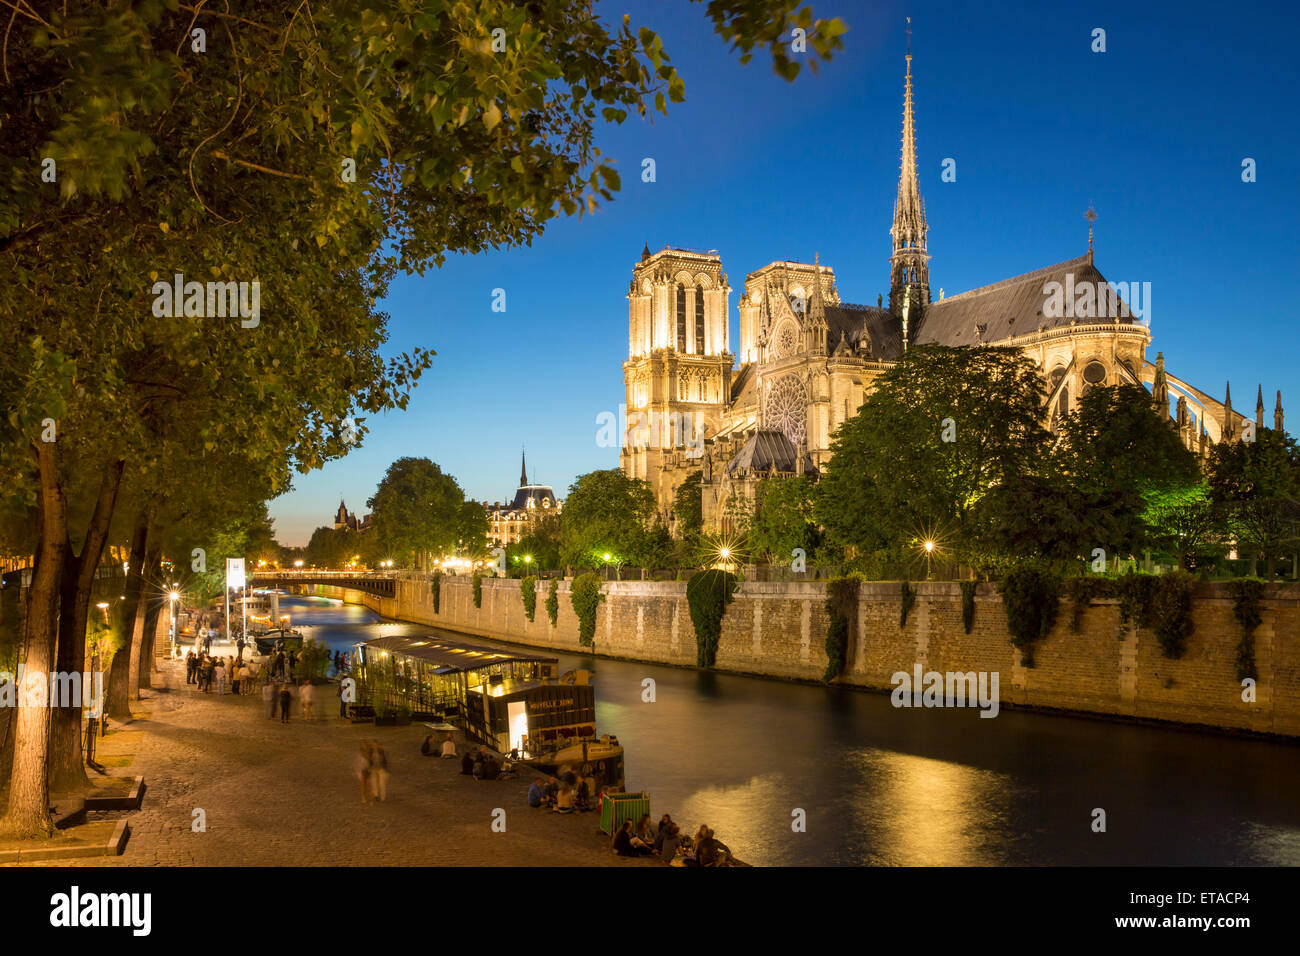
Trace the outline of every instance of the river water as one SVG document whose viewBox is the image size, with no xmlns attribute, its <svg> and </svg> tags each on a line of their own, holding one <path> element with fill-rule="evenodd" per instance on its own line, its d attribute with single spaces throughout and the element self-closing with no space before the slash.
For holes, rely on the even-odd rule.
<svg viewBox="0 0 1300 956">
<path fill-rule="evenodd" d="M 887 695 L 766 680 L 532 649 L 559 657 L 561 672 L 578 667 L 595 671 L 598 732 L 616 734 L 626 749 L 627 789 L 649 791 L 654 818 L 666 812 L 691 832 L 706 822 L 738 857 L 758 865 L 1300 865 L 1300 745 L 1074 717 L 1002 710 L 995 719 L 980 718 L 978 709 L 895 709 Z M 305 634 L 340 650 L 381 635 L 431 633 L 436 629 L 384 619 L 363 607 L 323 598 L 281 596 L 281 608 Z M 644 702 L 644 679 L 654 680 L 654 702 Z M 1105 832 L 1094 832 L 1097 809 L 1105 812 Z"/>
</svg>

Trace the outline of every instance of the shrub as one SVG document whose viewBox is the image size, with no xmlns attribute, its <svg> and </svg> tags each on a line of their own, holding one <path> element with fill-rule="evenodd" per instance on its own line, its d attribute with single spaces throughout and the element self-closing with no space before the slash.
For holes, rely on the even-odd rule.
<svg viewBox="0 0 1300 956">
<path fill-rule="evenodd" d="M 825 642 L 828 661 L 823 680 L 829 682 L 842 674 L 846 666 L 847 650 L 854 623 L 857 619 L 859 586 L 864 577 L 860 574 L 852 574 L 847 576 L 834 578 L 827 582 L 827 598 L 825 606 L 829 620 Z"/>
<path fill-rule="evenodd" d="M 909 581 L 905 579 L 901 582 L 901 599 L 900 628 L 904 628 L 910 612 L 915 602 L 917 593 L 916 589 L 911 586 Z"/>
<path fill-rule="evenodd" d="M 1116 580 L 1115 586 L 1119 596 L 1120 624 L 1119 639 L 1123 639 L 1129 627 L 1149 628 L 1153 626 L 1153 612 L 1157 582 L 1156 577 L 1152 575 L 1133 573 L 1123 575 Z"/>
<path fill-rule="evenodd" d="M 1165 657 L 1176 659 L 1181 657 L 1185 650 L 1186 638 L 1195 631 L 1192 617 L 1192 598 L 1197 579 L 1186 572 L 1178 571 L 1158 577 L 1152 607 L 1153 629 Z"/>
<path fill-rule="evenodd" d="M 1242 578 L 1229 582 L 1229 590 L 1234 599 L 1233 612 L 1241 628 L 1236 657 L 1237 680 L 1258 679 L 1254 647 L 1254 632 L 1262 621 L 1261 593 L 1265 582 L 1257 578 Z"/>
<path fill-rule="evenodd" d="M 481 608 L 482 598 L 482 575 L 476 572 L 472 578 L 472 584 L 473 602 L 476 609 Z"/>
<path fill-rule="evenodd" d="M 1006 573 L 1000 584 L 1012 645 L 1021 651 L 1023 667 L 1034 667 L 1034 645 L 1049 634 L 1055 622 L 1058 611 L 1060 580 L 1047 569 L 1032 565 L 1021 565 Z"/>
<path fill-rule="evenodd" d="M 304 639 L 294 674 L 295 678 L 316 679 L 323 679 L 327 676 L 332 660 L 332 653 L 325 644 L 312 638 Z"/>
<path fill-rule="evenodd" d="M 1080 633 L 1083 614 L 1090 605 L 1093 599 L 1102 595 L 1106 589 L 1104 579 L 1086 576 L 1069 577 L 1063 584 L 1064 593 L 1071 603 L 1071 630 L 1075 633 Z"/>
<path fill-rule="evenodd" d="M 687 597 L 697 644 L 697 665 L 705 669 L 714 665 L 721 632 L 721 624 L 726 608 L 738 586 L 736 575 L 730 572 L 716 569 L 697 571 L 687 582 Z"/>
<path fill-rule="evenodd" d="M 599 604 L 603 599 L 601 578 L 593 572 L 588 572 L 576 577 L 571 588 L 571 603 L 579 621 L 579 641 L 581 645 L 589 647 L 593 645 L 597 610 Z"/>
<path fill-rule="evenodd" d="M 975 613 L 975 600 L 977 581 L 962 581 L 961 585 L 962 605 L 962 620 L 965 633 L 970 634 L 973 628 Z"/>
<path fill-rule="evenodd" d="M 431 584 L 433 607 L 433 612 L 438 615 L 440 608 L 440 590 L 441 586 L 442 572 L 435 572 L 432 577 Z"/>
<path fill-rule="evenodd" d="M 558 599 L 558 580 L 552 579 L 545 605 L 550 622 L 553 628 L 557 626 L 559 602 Z"/>
<path fill-rule="evenodd" d="M 536 576 L 527 576 L 521 581 L 520 590 L 525 613 L 528 621 L 533 622 L 535 618 L 536 602 Z"/>
</svg>

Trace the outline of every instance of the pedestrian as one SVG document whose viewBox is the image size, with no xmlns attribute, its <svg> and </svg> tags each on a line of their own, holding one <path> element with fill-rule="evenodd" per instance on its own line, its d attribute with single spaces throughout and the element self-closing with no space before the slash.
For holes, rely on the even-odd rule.
<svg viewBox="0 0 1300 956">
<path fill-rule="evenodd" d="M 313 703 L 314 693 L 313 686 L 310 679 L 304 679 L 299 694 L 303 720 L 314 721 L 314 716 Z"/>
<path fill-rule="evenodd" d="M 336 692 L 339 699 L 339 717 L 342 719 L 348 719 L 348 702 L 344 690 L 344 683 L 340 679 Z"/>
<path fill-rule="evenodd" d="M 372 766 L 372 752 L 368 741 L 363 741 L 360 746 L 359 752 L 354 758 L 354 774 L 359 781 L 363 805 L 368 805 L 370 801 Z"/>
<path fill-rule="evenodd" d="M 278 699 L 274 684 L 269 680 L 263 685 L 262 692 L 263 700 L 268 704 L 268 719 L 274 719 L 276 716 L 276 708 Z"/>
<path fill-rule="evenodd" d="M 196 661 L 193 649 L 187 651 L 185 659 L 186 669 L 186 684 L 196 683 L 195 671 L 196 673 Z"/>
<path fill-rule="evenodd" d="M 240 660 L 237 658 L 233 667 L 232 678 L 232 693 L 238 696 L 241 692 L 241 688 L 244 666 Z"/>
<path fill-rule="evenodd" d="M 224 659 L 218 659 L 214 669 L 214 673 L 218 690 L 218 695 L 224 695 L 226 692 L 226 686 L 227 676 Z"/>
<path fill-rule="evenodd" d="M 291 685 L 287 682 L 280 685 L 279 701 L 281 710 L 280 719 L 283 724 L 289 722 L 289 716 L 292 694 L 290 689 Z"/>
<path fill-rule="evenodd" d="M 377 740 L 371 740 L 371 757 L 372 773 L 371 778 L 372 792 L 379 801 L 386 801 L 387 788 L 389 776 L 388 765 L 385 751 Z"/>
</svg>

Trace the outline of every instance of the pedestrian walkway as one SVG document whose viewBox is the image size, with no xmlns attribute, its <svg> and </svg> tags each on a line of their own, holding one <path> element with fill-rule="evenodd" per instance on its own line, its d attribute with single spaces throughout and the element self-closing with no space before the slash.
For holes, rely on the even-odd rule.
<svg viewBox="0 0 1300 956">
<path fill-rule="evenodd" d="M 132 834 L 123 857 L 89 860 L 79 865 L 445 865 L 449 866 L 540 865 L 662 865 L 654 860 L 620 860 L 608 850 L 595 813 L 567 816 L 527 808 L 528 774 L 513 780 L 481 782 L 460 774 L 460 762 L 421 756 L 420 745 L 428 730 L 422 726 L 383 728 L 339 720 L 333 688 L 318 688 L 315 723 L 301 720 L 295 703 L 289 724 L 269 719 L 262 697 L 204 694 L 185 682 L 184 662 L 159 662 L 165 687 L 142 691 L 141 707 L 150 714 L 101 739 L 97 756 L 118 775 L 143 775 L 148 788 L 142 809 L 127 816 Z M 377 738 L 387 752 L 391 778 L 386 802 L 363 806 L 352 766 L 362 739 Z M 493 812 L 505 810 L 505 832 L 493 832 Z M 114 758 L 132 755 L 126 767 Z"/>
</svg>

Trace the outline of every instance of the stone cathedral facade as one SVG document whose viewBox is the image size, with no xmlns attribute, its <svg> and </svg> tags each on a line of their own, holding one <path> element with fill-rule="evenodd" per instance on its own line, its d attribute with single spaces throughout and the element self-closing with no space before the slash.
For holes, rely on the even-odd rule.
<svg viewBox="0 0 1300 956">
<path fill-rule="evenodd" d="M 888 299 L 865 305 L 842 301 L 834 270 L 814 255 L 812 264 L 776 260 L 746 275 L 739 297 L 739 341 L 730 341 L 729 302 L 732 290 L 718 253 L 667 247 L 655 253 L 644 248 L 629 285 L 629 353 L 624 369 L 628 426 L 619 464 L 626 475 L 652 483 L 664 519 L 671 521 L 674 492 L 692 473 L 701 472 L 705 529 L 727 530 L 727 502 L 735 495 L 752 497 L 755 483 L 767 476 L 814 473 L 827 463 L 834 430 L 860 408 L 875 379 L 913 345 L 994 345 L 1020 347 L 1044 373 L 1044 421 L 1052 427 L 1090 386 L 1129 383 L 1150 386 L 1157 405 L 1178 401 L 1172 415 L 1187 446 L 1204 454 L 1209 443 L 1240 437 L 1246 421 L 1233 413 L 1229 393 L 1221 402 L 1165 371 L 1163 357 L 1147 360 L 1152 335 L 1140 317 L 1141 289 L 1109 284 L 1093 263 L 1091 220 L 1086 254 L 956 295 L 931 295 L 925 207 L 918 184 L 910 52 L 906 57 L 900 174 L 892 224 Z M 1262 388 L 1256 402 L 1255 423 L 1263 427 Z M 1280 392 L 1273 427 L 1282 427 Z"/>
</svg>

